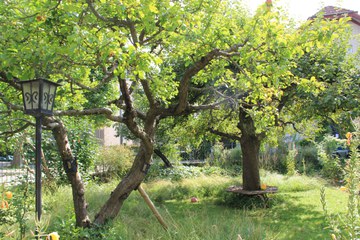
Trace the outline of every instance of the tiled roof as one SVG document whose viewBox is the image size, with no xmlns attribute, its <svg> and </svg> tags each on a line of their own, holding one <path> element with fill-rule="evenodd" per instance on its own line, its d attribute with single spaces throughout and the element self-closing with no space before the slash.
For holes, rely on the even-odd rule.
<svg viewBox="0 0 360 240">
<path fill-rule="evenodd" d="M 341 18 L 342 17 L 347 16 L 351 17 L 351 21 L 352 21 L 357 24 L 360 25 L 360 16 L 357 11 L 350 10 L 342 8 L 331 6 L 326 6 L 314 15 L 308 18 L 310 19 L 314 19 L 318 14 L 322 13 L 324 18 L 335 19 Z"/>
</svg>

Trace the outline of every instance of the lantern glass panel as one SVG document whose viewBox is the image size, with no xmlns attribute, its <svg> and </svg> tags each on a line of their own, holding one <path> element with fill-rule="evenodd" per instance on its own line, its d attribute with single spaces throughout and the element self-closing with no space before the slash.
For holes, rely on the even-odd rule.
<svg viewBox="0 0 360 240">
<path fill-rule="evenodd" d="M 22 84 L 23 90 L 23 96 L 26 110 L 37 110 L 39 107 L 39 101 L 40 97 L 39 92 L 39 82 L 30 82 Z"/>
<path fill-rule="evenodd" d="M 52 111 L 53 107 L 54 99 L 55 97 L 56 85 L 50 84 L 47 82 L 43 82 L 43 92 L 42 105 L 42 109 L 46 110 L 47 111 Z"/>
</svg>

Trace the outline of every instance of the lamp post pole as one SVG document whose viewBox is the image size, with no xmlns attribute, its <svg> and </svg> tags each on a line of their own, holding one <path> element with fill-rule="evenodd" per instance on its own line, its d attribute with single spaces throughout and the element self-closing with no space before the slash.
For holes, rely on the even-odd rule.
<svg viewBox="0 0 360 240">
<path fill-rule="evenodd" d="M 36 156 L 35 163 L 35 208 L 37 221 L 41 221 L 42 207 L 42 190 L 41 192 L 42 185 L 41 180 L 42 152 L 41 144 L 42 136 L 42 120 L 44 115 L 51 116 L 53 111 L 54 101 L 56 93 L 56 89 L 59 84 L 49 81 L 45 79 L 32 79 L 34 80 L 20 81 L 19 83 L 22 88 L 23 99 L 24 105 L 24 112 L 33 116 L 36 118 L 36 129 L 35 158 Z"/>
<path fill-rule="evenodd" d="M 37 216 L 37 220 L 39 221 L 41 220 L 42 208 L 42 196 L 41 169 L 41 153 L 42 127 L 42 116 L 40 115 L 41 116 L 36 116 L 36 149 L 35 170 L 35 181 L 36 189 L 36 203 L 35 208 Z"/>
</svg>

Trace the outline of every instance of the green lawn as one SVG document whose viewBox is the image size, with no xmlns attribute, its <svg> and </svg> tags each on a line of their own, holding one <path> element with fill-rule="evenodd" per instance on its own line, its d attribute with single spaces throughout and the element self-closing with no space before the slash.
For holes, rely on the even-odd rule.
<svg viewBox="0 0 360 240">
<path fill-rule="evenodd" d="M 320 201 L 320 193 L 319 189 L 300 192 L 278 193 L 272 198 L 273 204 L 270 208 L 259 208 L 250 210 L 246 210 L 239 208 L 233 208 L 215 204 L 213 199 L 202 199 L 197 203 L 190 203 L 190 200 L 177 201 L 171 200 L 166 201 L 158 206 L 169 225 L 169 234 L 165 233 L 147 208 L 142 202 L 142 199 L 136 196 L 132 198 L 133 203 L 127 207 L 121 219 L 122 224 L 126 224 L 126 221 L 130 221 L 130 225 L 126 227 L 128 236 L 130 239 L 134 235 L 143 239 L 236 239 L 239 234 L 245 239 L 330 239 L 330 232 L 324 229 L 325 225 L 324 218 Z M 327 193 L 329 206 L 334 212 L 340 210 L 345 210 L 346 200 L 346 194 L 337 190 L 328 188 Z M 138 223 L 141 222 L 145 223 L 140 225 L 140 229 Z M 147 223 L 151 218 L 151 224 Z"/>
<path fill-rule="evenodd" d="M 143 185 L 167 223 L 169 228 L 166 232 L 156 219 L 138 192 L 133 192 L 125 203 L 119 217 L 100 229 L 83 231 L 75 228 L 72 212 L 71 190 L 68 186 L 59 188 L 54 192 L 44 190 L 44 219 L 48 220 L 47 232 L 58 231 L 62 239 L 80 239 L 80 236 L 87 236 L 91 239 L 175 239 L 179 240 L 188 239 L 210 240 L 239 239 L 239 235 L 245 240 L 258 239 L 330 239 L 330 231 L 325 229 L 326 225 L 320 200 L 320 187 L 326 183 L 320 179 L 300 176 L 288 177 L 282 175 L 270 173 L 263 173 L 262 180 L 270 185 L 275 185 L 279 187 L 279 193 L 270 196 L 270 207 L 249 208 L 249 204 L 245 205 L 237 204 L 237 208 L 228 206 L 229 199 L 234 200 L 234 195 L 225 191 L 226 187 L 238 183 L 239 177 L 215 176 L 205 176 L 173 182 L 169 180 L 161 180 L 149 182 Z M 89 211 L 92 218 L 107 197 L 117 182 L 113 182 L 108 184 L 98 185 L 94 183 L 87 185 L 87 199 L 89 203 Z M 334 187 L 326 186 L 326 194 L 329 211 L 333 213 L 346 211 L 347 194 Z M 199 197 L 199 202 L 195 203 L 190 202 L 191 195 Z"/>
</svg>

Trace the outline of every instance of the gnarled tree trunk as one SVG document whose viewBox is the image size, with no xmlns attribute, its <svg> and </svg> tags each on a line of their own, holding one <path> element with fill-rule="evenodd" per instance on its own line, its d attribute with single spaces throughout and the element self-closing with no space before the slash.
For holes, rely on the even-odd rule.
<svg viewBox="0 0 360 240">
<path fill-rule="evenodd" d="M 87 209 L 87 204 L 85 198 L 85 191 L 84 184 L 78 171 L 77 170 L 77 163 L 75 158 L 71 150 L 68 139 L 65 127 L 61 121 L 57 121 L 52 128 L 52 132 L 57 144 L 58 148 L 67 176 L 67 177 L 71 184 L 72 189 L 74 209 L 76 218 L 76 225 L 80 227 L 90 227 L 90 220 L 88 216 Z M 53 119 L 46 118 L 47 125 L 51 125 L 51 122 L 53 122 Z"/>
<path fill-rule="evenodd" d="M 110 198 L 106 202 L 96 216 L 94 222 L 96 224 L 105 224 L 106 220 L 115 218 L 118 214 L 124 202 L 128 197 L 132 191 L 137 189 L 145 177 L 148 169 L 150 167 L 151 159 L 153 151 L 152 146 L 146 146 L 145 144 L 141 143 L 139 151 L 136 156 L 133 165 L 126 177 L 122 179 L 122 180 L 111 194 Z"/>
</svg>

